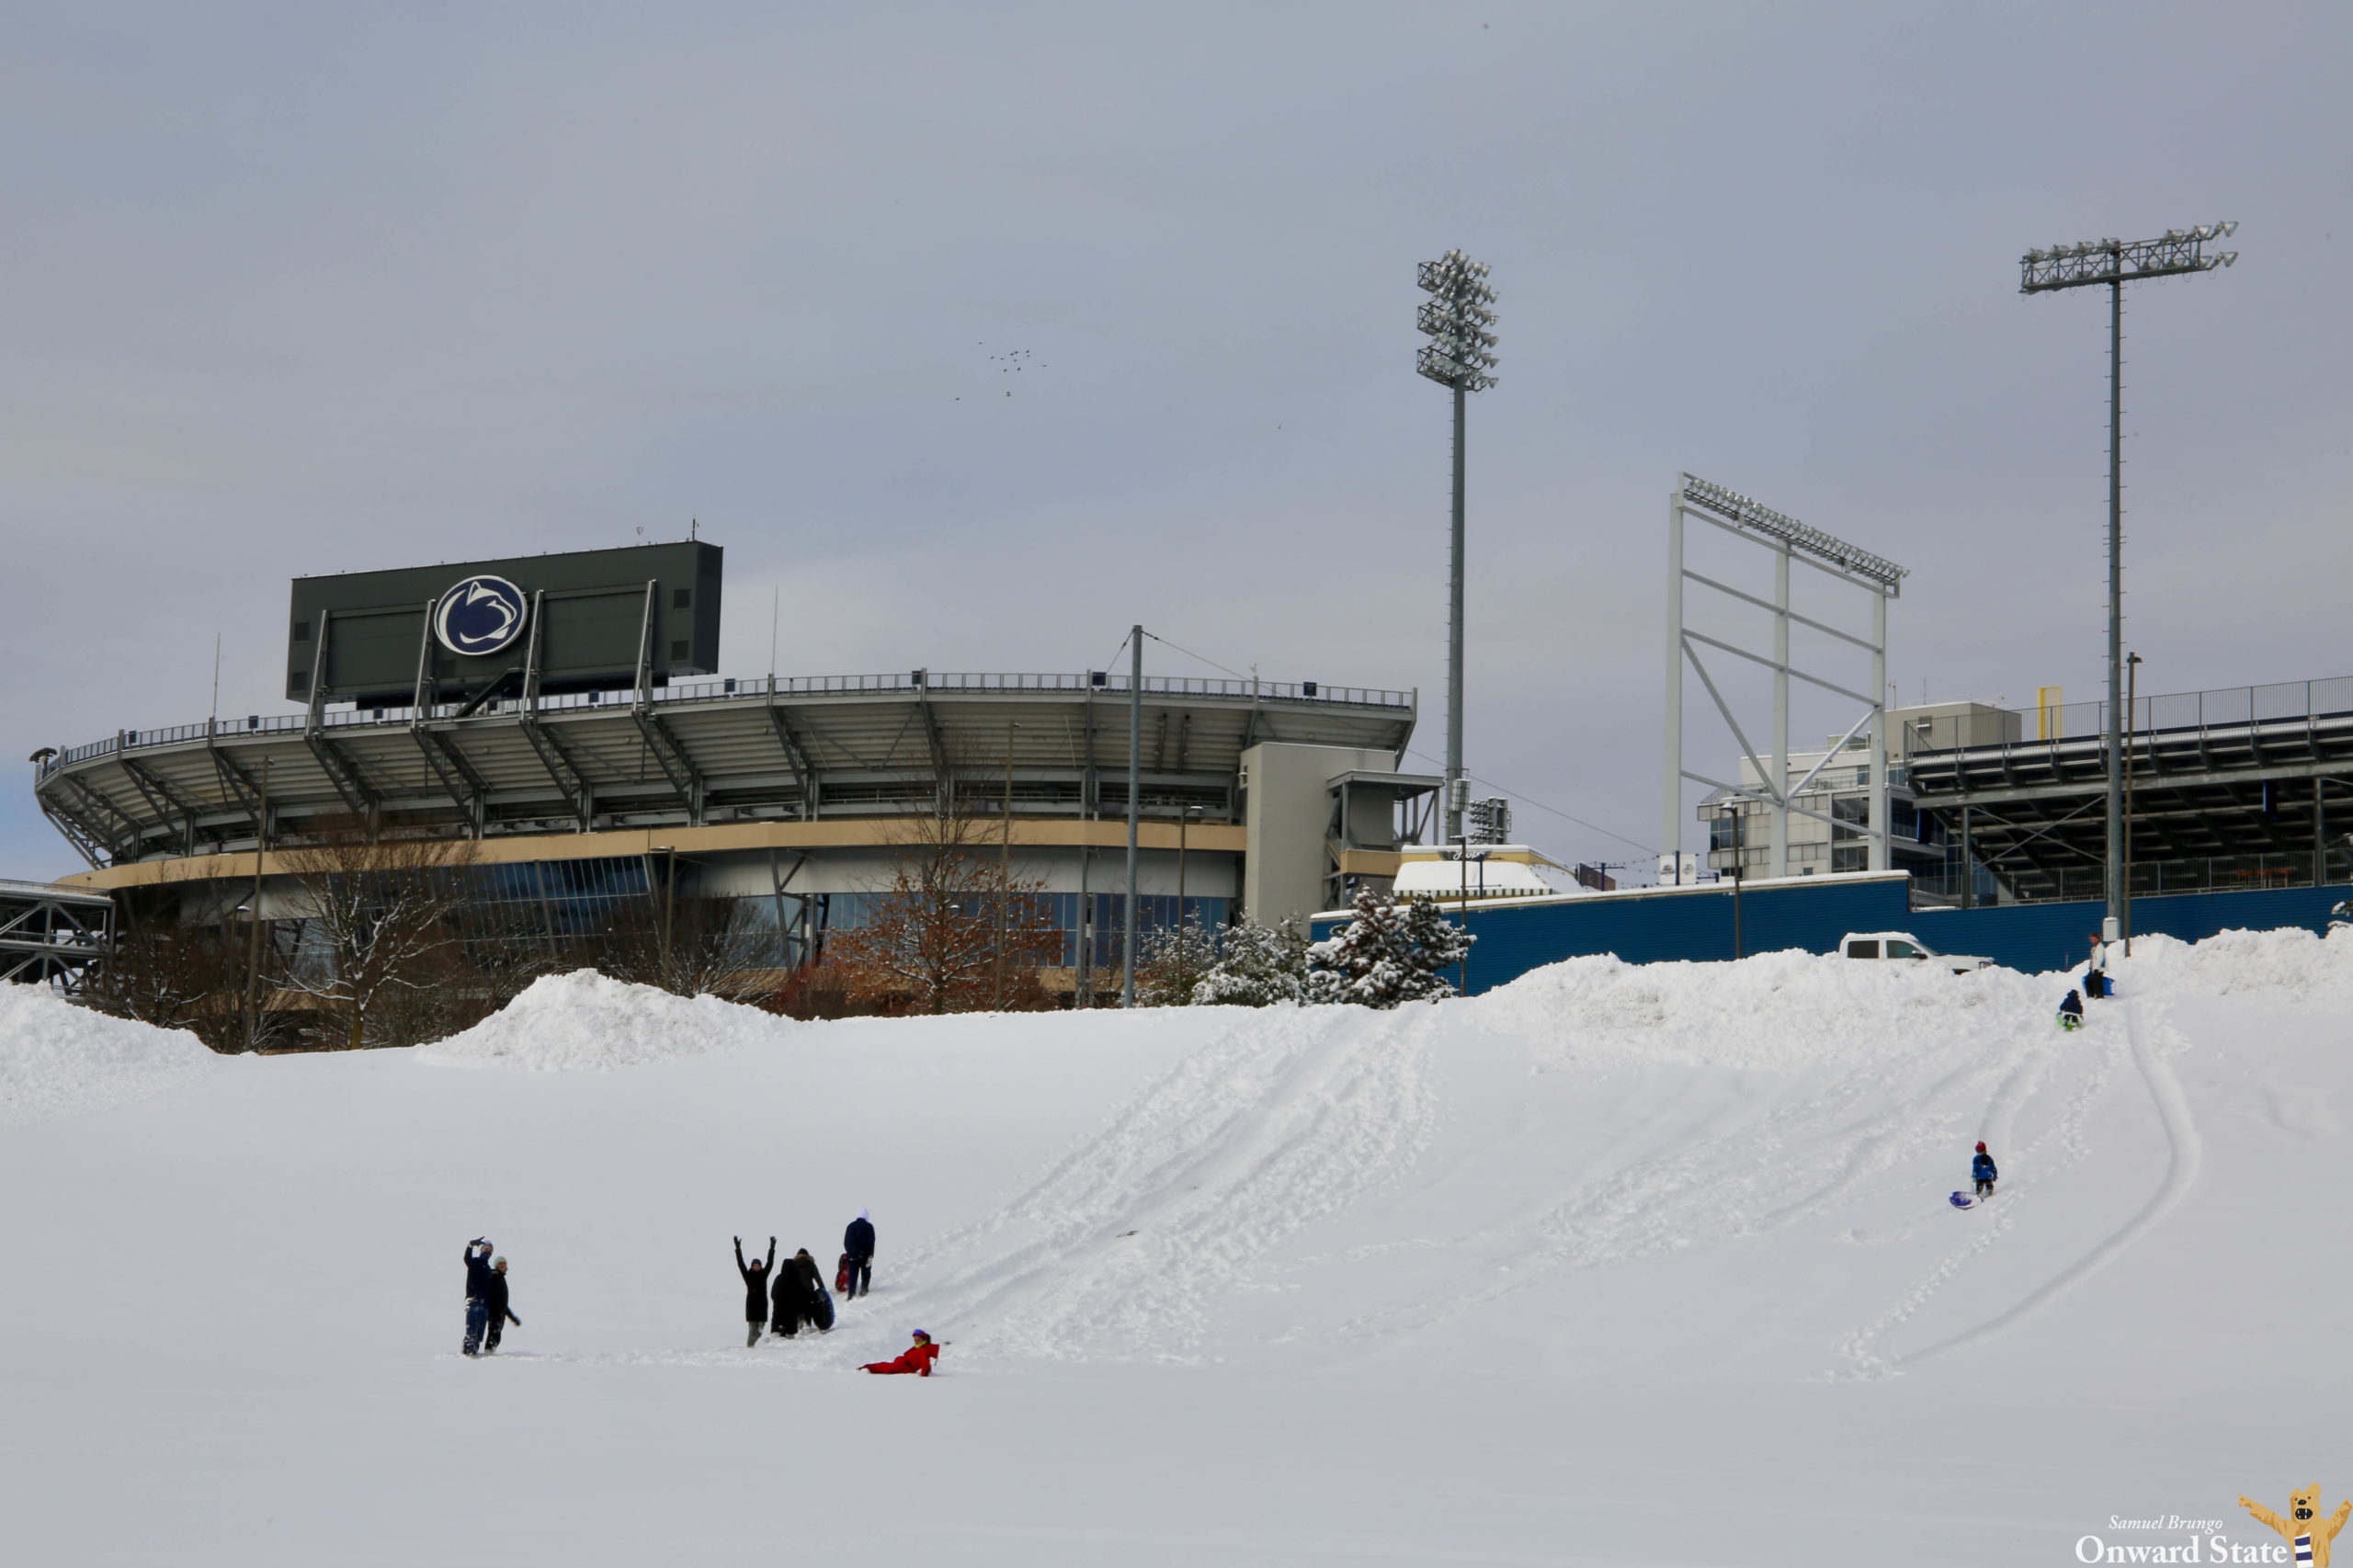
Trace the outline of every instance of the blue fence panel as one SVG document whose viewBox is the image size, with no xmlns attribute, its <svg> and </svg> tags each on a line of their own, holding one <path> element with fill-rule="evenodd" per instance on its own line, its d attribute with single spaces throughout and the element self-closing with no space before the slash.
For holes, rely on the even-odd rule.
<svg viewBox="0 0 2353 1568">
<path fill-rule="evenodd" d="M 1693 888 L 1650 890 L 1472 909 L 1468 927 L 1477 939 L 1469 960 L 1468 990 L 1474 994 L 1504 984 L 1539 967 L 1572 957 L 1608 953 L 1631 963 L 1681 960 L 1727 960 L 1734 957 L 1734 894 L 1728 883 Z M 1741 951 L 1751 954 L 1796 948 L 1826 954 L 1847 932 L 1908 928 L 1908 879 L 1900 872 L 1876 875 L 1804 879 L 1745 889 L 1740 897 Z M 1319 941 L 1344 921 L 1317 920 L 1311 928 Z"/>
<path fill-rule="evenodd" d="M 2086 962 L 2088 935 L 2098 930 L 2106 910 L 2103 902 L 2086 901 L 1961 910 L 1924 910 L 1913 913 L 1908 929 L 1939 950 L 1983 955 L 2005 966 L 2032 972 L 2076 968 Z M 2161 934 L 2193 942 L 2226 930 L 2301 927 L 2325 933 L 2330 908 L 2353 893 L 2353 888 L 2341 885 L 2138 896 L 2131 903 L 2135 935 Z"/>
</svg>

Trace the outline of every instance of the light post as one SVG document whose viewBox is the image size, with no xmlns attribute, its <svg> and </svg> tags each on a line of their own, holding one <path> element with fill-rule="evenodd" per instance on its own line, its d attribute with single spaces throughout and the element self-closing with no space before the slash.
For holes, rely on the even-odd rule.
<svg viewBox="0 0 2353 1568">
<path fill-rule="evenodd" d="M 1733 905 L 1733 958 L 1737 962 L 1744 955 L 1743 904 L 1743 890 L 1745 880 L 1745 807 L 1753 798 L 1736 792 L 1727 797 L 1726 802 L 1732 812 L 1734 860 L 1733 867 L 1734 897 Z"/>
<path fill-rule="evenodd" d="M 2132 930 L 2131 915 L 2131 828 L 2133 748 L 2137 744 L 2138 722 L 2137 701 L 2137 667 L 2143 657 L 2135 653 L 2127 655 L 2126 748 L 2124 755 L 2122 868 L 2122 897 L 2120 916 L 2125 956 L 2130 957 Z"/>
<path fill-rule="evenodd" d="M 1131 723 L 1127 803 L 1128 818 L 1123 958 L 1122 1007 L 1132 1008 L 1135 1005 L 1135 971 L 1137 950 L 1137 915 L 1139 876 L 1139 838 L 1141 773 L 1141 708 L 1143 630 L 1140 624 L 1131 627 Z"/>
<path fill-rule="evenodd" d="M 1003 1002 L 1004 952 L 1006 935 L 1006 906 L 1009 901 L 1009 854 L 1012 809 L 1012 787 L 1014 736 L 1019 726 L 1018 722 L 1007 722 L 999 885 L 997 892 L 996 939 L 993 962 L 993 1010 L 1001 1010 Z"/>
<path fill-rule="evenodd" d="M 1449 698 L 1445 835 L 1450 839 L 1462 834 L 1463 781 L 1465 477 L 1465 395 L 1495 385 L 1495 292 L 1486 281 L 1489 268 L 1456 249 L 1417 267 L 1417 286 L 1432 295 L 1419 309 L 1416 326 L 1431 339 L 1417 351 L 1416 373 L 1448 386 L 1452 392 L 1453 436 L 1449 655 Z"/>
<path fill-rule="evenodd" d="M 2157 239 L 2128 243 L 2111 238 L 2028 252 L 2021 259 L 2021 292 L 2031 294 L 2103 284 L 2110 292 L 2108 697 L 2105 738 L 2107 769 L 2106 926 L 2102 937 L 2111 940 L 2121 935 L 2126 918 L 2122 733 L 2120 708 L 2124 693 L 2120 596 L 2120 368 L 2122 288 L 2127 281 L 2208 271 L 2233 265 L 2236 252 L 2204 253 L 2205 243 L 2230 236 L 2238 225 L 2234 221 L 2185 230 L 2172 230 Z"/>
<path fill-rule="evenodd" d="M 245 1000 L 246 1020 L 246 1049 L 249 1053 L 258 1047 L 258 994 L 261 918 L 265 859 L 267 837 L 270 757 L 264 756 L 259 806 L 256 821 L 256 863 L 248 954 L 248 971 Z"/>
</svg>

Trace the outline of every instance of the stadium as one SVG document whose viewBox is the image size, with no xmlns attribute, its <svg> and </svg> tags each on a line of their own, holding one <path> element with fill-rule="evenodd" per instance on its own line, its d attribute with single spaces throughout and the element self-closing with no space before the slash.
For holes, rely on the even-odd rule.
<svg viewBox="0 0 2353 1568">
<path fill-rule="evenodd" d="M 957 818 L 1063 935 L 1049 989 L 1086 991 L 1121 955 L 1131 779 L 1138 856 L 1137 931 L 1306 915 L 1394 877 L 1402 847 L 1426 835 L 1441 780 L 1400 771 L 1418 716 L 1416 693 L 1317 683 L 1156 676 L 1115 670 L 991 675 L 919 669 L 868 676 L 722 677 L 717 669 L 723 552 L 697 541 L 295 580 L 290 598 L 286 697 L 303 708 L 133 731 L 34 755 L 40 806 L 90 867 L 66 885 L 117 898 L 135 917 L 196 926 L 300 923 L 289 852 L 362 824 L 463 845 L 485 939 L 554 952 L 632 902 L 688 896 L 732 901 L 766 933 L 767 963 L 789 971 L 822 955 L 828 932 L 858 926 L 916 823 Z"/>
</svg>

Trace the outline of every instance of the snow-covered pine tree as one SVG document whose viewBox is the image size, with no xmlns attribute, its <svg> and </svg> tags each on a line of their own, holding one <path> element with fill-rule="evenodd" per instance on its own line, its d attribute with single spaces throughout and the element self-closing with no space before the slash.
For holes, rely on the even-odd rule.
<svg viewBox="0 0 2353 1568">
<path fill-rule="evenodd" d="M 1302 1001 L 1307 970 L 1307 940 L 1296 919 L 1287 918 L 1274 926 L 1247 923 L 1228 928 L 1223 934 L 1222 953 L 1193 987 L 1191 1001 L 1196 1006 L 1226 1005 L 1262 1006 Z"/>
<path fill-rule="evenodd" d="M 1352 919 L 1327 939 L 1310 947 L 1306 1000 L 1318 1003 L 1343 1003 L 1390 1009 L 1410 1001 L 1434 1001 L 1457 994 L 1443 971 L 1461 962 L 1473 938 L 1441 915 L 1432 899 L 1413 896 L 1403 903 L 1369 887 L 1360 889 L 1352 903 Z"/>
</svg>

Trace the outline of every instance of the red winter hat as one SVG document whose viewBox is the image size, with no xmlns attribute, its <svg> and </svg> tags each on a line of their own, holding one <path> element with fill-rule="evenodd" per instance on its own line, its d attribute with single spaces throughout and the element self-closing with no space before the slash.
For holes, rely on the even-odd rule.
<svg viewBox="0 0 2353 1568">
<path fill-rule="evenodd" d="M 1986 1152 L 1986 1144 L 1981 1141 L 1976 1143 L 1975 1148 L 1975 1152 L 1982 1153 Z"/>
</svg>

